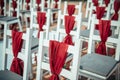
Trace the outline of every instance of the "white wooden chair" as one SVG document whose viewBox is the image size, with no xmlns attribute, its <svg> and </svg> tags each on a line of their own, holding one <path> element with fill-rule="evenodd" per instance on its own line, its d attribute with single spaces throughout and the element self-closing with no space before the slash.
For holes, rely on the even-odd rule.
<svg viewBox="0 0 120 80">
<path fill-rule="evenodd" d="M 31 26 L 29 25 L 30 13 L 32 6 L 32 4 L 33 0 L 30 0 L 29 4 L 28 2 L 27 4 L 27 0 L 19 0 L 19 4 L 20 2 L 19 7 L 19 14 L 21 15 L 18 15 L 22 17 L 21 18 L 22 24 L 23 26 L 25 21 L 26 27 L 27 27 Z"/>
<path fill-rule="evenodd" d="M 50 34 L 51 36 L 50 31 L 50 12 L 51 12 L 49 8 L 46 13 L 45 11 L 41 12 L 43 11 L 37 11 L 32 8 L 31 11 L 31 19 L 30 28 L 33 29 L 33 33 L 32 35 L 33 37 L 32 38 L 31 51 L 32 49 L 31 53 L 36 53 L 38 52 L 38 37 L 39 27 L 39 23 L 37 23 L 37 12 L 45 13 L 46 15 L 45 14 L 46 18 L 46 21 L 44 25 L 43 26 L 43 30 L 47 33 L 45 35 L 45 39 L 47 39 L 51 38 Z M 32 55 L 32 62 L 35 63 L 34 59 L 35 55 L 33 54 Z M 41 38 L 40 36 L 39 38 Z"/>
<path fill-rule="evenodd" d="M 75 41 L 75 45 L 73 46 L 68 46 L 68 48 L 67 52 L 73 54 L 74 56 L 73 55 L 73 60 L 72 65 L 70 70 L 68 70 L 64 68 L 62 68 L 62 71 L 60 73 L 61 76 L 63 76 L 68 79 L 73 80 L 77 80 L 78 76 L 78 70 L 77 70 L 79 65 L 80 53 L 79 54 L 80 50 L 80 39 L 78 39 Z M 38 57 L 37 61 L 38 59 L 37 70 L 37 78 L 35 79 L 40 80 L 42 80 L 42 76 L 44 76 L 43 70 L 47 70 L 50 71 L 50 67 L 49 60 L 44 59 L 44 54 L 45 56 L 44 52 L 44 48 L 47 47 L 49 47 L 50 40 L 45 40 L 44 37 L 44 32 L 41 32 L 41 39 L 39 41 L 39 48 L 38 53 Z M 48 53 L 50 52 L 47 52 L 48 56 L 49 54 Z"/>
<path fill-rule="evenodd" d="M 8 26 L 15 23 L 19 23 L 18 24 L 20 31 L 22 31 L 22 27 L 18 16 L 14 17 L 16 16 L 12 17 L 11 14 L 11 12 L 9 12 L 9 16 L 4 16 L 0 17 L 0 24 L 3 24 L 5 28 L 6 27 L 10 27 Z M 12 1 L 9 1 L 9 5 L 11 2 Z M 15 3 L 19 4 L 18 1 Z M 9 11 L 11 11 L 11 7 L 10 9 Z M 10 8 L 11 6 L 12 5 L 9 6 Z M 4 5 L 6 5 L 5 3 Z M 18 6 L 17 5 L 17 7 L 18 7 Z M 18 11 L 18 13 L 19 13 L 19 12 Z"/>
<path fill-rule="evenodd" d="M 50 7 L 50 0 L 46 0 L 46 1 L 45 0 L 41 0 L 41 3 L 39 4 L 35 1 L 37 0 L 33 0 L 33 9 L 35 9 L 35 11 L 38 7 L 42 10 L 39 11 L 44 11 L 45 8 L 51 8 Z M 45 4 L 46 3 L 47 7 L 45 7 Z"/>
<path fill-rule="evenodd" d="M 32 36 L 31 37 L 32 31 L 33 30 L 27 29 L 27 32 L 25 33 L 23 33 L 22 38 L 23 42 L 24 40 L 25 42 L 24 46 L 25 45 L 24 51 L 20 51 L 18 54 L 18 57 L 16 57 L 24 61 L 23 76 L 21 76 L 13 72 L 8 69 L 7 68 L 8 65 L 6 64 L 8 63 L 7 60 L 9 56 L 8 55 L 12 56 L 13 57 L 12 45 L 9 45 L 8 42 L 8 38 L 9 40 L 12 36 L 12 31 L 7 29 L 6 27 L 4 30 L 4 34 L 3 49 L 3 58 L 2 65 L 3 63 L 2 68 L 2 70 L 0 72 L 0 79 L 3 80 L 28 80 L 29 78 L 29 70 L 28 66 L 29 68 L 28 64 L 30 57 L 29 53 L 30 53 L 31 38 Z M 7 74 L 7 78 L 6 76 Z"/>
<path fill-rule="evenodd" d="M 67 15 L 62 15 L 61 10 L 58 12 L 58 17 L 57 30 L 52 30 L 52 33 L 56 35 L 55 36 L 53 34 L 53 38 L 57 40 L 62 41 L 65 36 L 66 36 L 65 27 L 64 20 L 65 22 L 64 17 Z M 78 39 L 80 34 L 80 30 L 82 17 L 82 13 L 78 14 L 80 15 L 73 15 L 75 18 L 75 24 L 73 29 L 70 33 L 72 36 Z M 57 33 L 58 34 L 56 34 L 56 33 Z M 74 42 L 74 39 L 73 40 Z"/>
<path fill-rule="evenodd" d="M 96 34 L 96 36 L 94 32 L 95 28 L 95 24 L 99 22 L 96 18 L 95 20 L 95 16 L 93 16 L 92 21 L 91 29 L 90 31 L 90 35 L 88 47 L 88 54 L 85 55 L 81 58 L 81 62 L 80 66 L 79 75 L 87 77 L 91 79 L 98 80 L 105 80 L 109 79 L 109 78 L 114 72 L 115 71 L 117 72 L 119 67 L 118 64 L 118 63 L 120 59 L 119 60 L 120 46 L 119 42 L 120 40 L 120 35 L 116 38 L 117 37 L 108 37 L 106 44 L 109 43 L 114 43 L 114 46 L 116 43 L 116 49 L 115 58 L 108 56 L 101 55 L 97 54 L 94 52 L 95 48 L 95 41 L 100 41 L 100 37 L 99 34 Z M 115 26 L 120 27 L 120 23 L 117 21 L 111 21 L 111 26 Z M 118 74 L 114 75 L 117 76 L 116 80 L 119 80 L 119 76 Z M 120 32 L 118 33 L 120 34 Z"/>
<path fill-rule="evenodd" d="M 66 0 L 64 3 L 64 9 L 63 14 L 66 15 L 68 14 L 67 9 L 68 5 L 75 5 L 75 11 L 77 13 L 72 15 L 79 15 L 81 11 L 82 7 L 82 2 L 78 2 L 80 3 L 77 5 L 73 4 L 69 4 Z"/>
<path fill-rule="evenodd" d="M 61 0 L 58 0 L 58 2 L 56 3 L 55 0 L 53 0 L 51 1 L 51 7 L 50 8 L 51 8 L 51 16 L 53 16 L 53 17 L 51 17 L 51 24 L 53 24 L 54 22 L 57 22 L 57 19 L 54 20 L 54 19 L 59 10 L 61 9 Z M 55 5 L 57 5 L 57 7 L 55 8 Z M 53 15 L 54 15 L 54 16 Z"/>
</svg>

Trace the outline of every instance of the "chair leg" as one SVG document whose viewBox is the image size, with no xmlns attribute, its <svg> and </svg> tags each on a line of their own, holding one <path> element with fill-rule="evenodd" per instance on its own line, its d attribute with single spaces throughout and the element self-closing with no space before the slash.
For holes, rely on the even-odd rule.
<svg viewBox="0 0 120 80">
<path fill-rule="evenodd" d="M 118 64 L 118 66 L 116 70 L 115 80 L 120 80 L 120 64 Z"/>
</svg>

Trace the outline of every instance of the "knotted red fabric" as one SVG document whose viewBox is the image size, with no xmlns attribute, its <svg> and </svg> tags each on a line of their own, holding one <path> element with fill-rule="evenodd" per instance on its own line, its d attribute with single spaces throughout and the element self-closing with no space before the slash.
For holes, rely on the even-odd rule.
<svg viewBox="0 0 120 80">
<path fill-rule="evenodd" d="M 99 4 L 98 5 L 98 0 L 92 0 L 92 1 L 95 7 L 96 5 L 96 8 Z"/>
<path fill-rule="evenodd" d="M 40 6 L 39 5 L 41 2 L 41 0 L 36 0 L 37 7 L 37 11 L 40 11 Z"/>
<path fill-rule="evenodd" d="M 98 47 L 96 52 L 99 54 L 106 55 L 106 45 L 105 44 L 109 35 L 110 29 L 110 24 L 111 24 L 110 20 L 100 20 L 99 23 L 99 30 L 101 41 Z"/>
<path fill-rule="evenodd" d="M 39 38 L 40 31 L 43 31 L 43 25 L 45 24 L 46 20 L 46 13 L 41 12 L 37 12 L 37 21 L 39 25 L 38 38 Z"/>
<path fill-rule="evenodd" d="M 101 7 L 97 6 L 96 9 L 96 13 L 97 19 L 101 19 L 103 16 L 105 11 L 105 7 Z M 97 23 L 95 29 L 97 29 L 98 31 L 99 25 Z"/>
<path fill-rule="evenodd" d="M 110 0 L 104 0 L 105 2 L 105 4 L 107 7 L 110 2 Z"/>
<path fill-rule="evenodd" d="M 75 10 L 75 5 L 68 5 L 67 8 L 69 16 L 72 16 L 74 14 Z"/>
<path fill-rule="evenodd" d="M 71 30 L 73 30 L 73 29 L 75 22 L 75 17 L 73 16 L 67 16 L 63 17 L 65 18 L 65 30 L 67 35 L 66 36 L 63 40 L 63 42 L 69 44 L 69 45 L 73 45 L 72 38 L 70 34 Z"/>
<path fill-rule="evenodd" d="M 21 49 L 22 45 L 22 37 L 23 33 L 21 32 L 12 31 L 12 46 L 13 54 L 14 58 L 11 65 L 10 70 L 22 76 L 23 74 L 23 61 L 21 59 L 17 58 L 18 54 L 18 53 Z"/>
<path fill-rule="evenodd" d="M 120 1 L 119 0 L 115 0 L 114 3 L 114 10 L 115 12 L 113 16 L 112 15 L 112 20 L 118 20 L 118 14 L 119 16 L 118 12 L 120 8 Z"/>
<path fill-rule="evenodd" d="M 60 71 L 61 73 L 62 68 L 64 65 L 67 55 L 67 53 L 68 45 L 64 43 L 61 43 L 57 41 L 51 40 L 49 44 L 50 48 L 49 46 L 49 54 L 50 68 L 52 75 L 50 78 L 50 80 L 60 80 L 59 77 Z"/>
<path fill-rule="evenodd" d="M 58 4 L 56 3 L 60 0 L 53 0 L 55 1 L 55 4 L 54 8 L 58 8 Z"/>
</svg>

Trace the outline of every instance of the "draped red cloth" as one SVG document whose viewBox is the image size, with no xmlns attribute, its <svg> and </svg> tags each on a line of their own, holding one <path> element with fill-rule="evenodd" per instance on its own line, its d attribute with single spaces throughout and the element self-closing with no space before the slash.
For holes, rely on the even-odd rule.
<svg viewBox="0 0 120 80">
<path fill-rule="evenodd" d="M 21 49 L 22 45 L 22 37 L 23 33 L 21 32 L 12 31 L 12 46 L 13 54 L 14 58 L 11 65 L 10 70 L 22 76 L 23 74 L 23 61 L 21 59 L 17 58 L 18 54 L 18 53 Z"/>
<path fill-rule="evenodd" d="M 113 16 L 112 15 L 112 20 L 118 20 L 118 18 L 119 14 L 118 14 L 120 7 L 120 1 L 119 0 L 115 0 L 114 3 L 114 10 L 115 12 Z"/>
<path fill-rule="evenodd" d="M 68 44 L 73 45 L 72 38 L 70 34 L 71 30 L 73 30 L 73 29 L 75 22 L 75 17 L 73 16 L 66 16 L 64 17 L 65 19 L 65 30 L 67 35 L 66 36 L 63 40 L 63 42 Z"/>
<path fill-rule="evenodd" d="M 101 19 L 103 16 L 105 11 L 105 7 L 101 7 L 97 6 L 96 9 L 96 13 L 97 19 Z M 98 30 L 99 26 L 98 23 L 95 28 Z"/>
<path fill-rule="evenodd" d="M 94 6 L 98 6 L 99 5 L 98 0 L 92 0 L 92 1 L 94 5 Z"/>
<path fill-rule="evenodd" d="M 36 3 L 39 5 L 41 2 L 41 0 L 36 0 Z"/>
<path fill-rule="evenodd" d="M 40 31 L 43 31 L 43 25 L 45 24 L 46 20 L 46 13 L 41 12 L 37 12 L 37 21 L 39 25 L 38 38 L 39 38 Z"/>
<path fill-rule="evenodd" d="M 75 5 L 68 5 L 67 8 L 69 16 L 72 16 L 74 14 L 75 10 Z"/>
<path fill-rule="evenodd" d="M 50 67 L 52 75 L 50 78 L 50 80 L 60 80 L 59 77 L 60 71 L 61 73 L 62 68 L 64 65 L 67 55 L 67 53 L 68 45 L 64 43 L 61 43 L 57 41 L 51 40 L 49 44 L 50 45 L 49 50 L 49 57 L 50 61 L 49 59 L 50 63 Z"/>
<path fill-rule="evenodd" d="M 109 35 L 110 29 L 110 24 L 111 24 L 110 20 L 100 20 L 99 23 L 99 29 L 101 41 L 97 49 L 97 53 L 99 54 L 106 55 L 106 45 L 105 44 L 107 39 Z"/>
<path fill-rule="evenodd" d="M 110 2 L 110 0 L 104 0 L 105 2 L 105 4 L 107 7 Z"/>
</svg>

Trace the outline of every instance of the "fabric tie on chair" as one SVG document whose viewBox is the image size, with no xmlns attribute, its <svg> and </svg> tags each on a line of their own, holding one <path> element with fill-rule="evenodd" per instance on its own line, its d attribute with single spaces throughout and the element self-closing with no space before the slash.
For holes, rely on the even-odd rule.
<svg viewBox="0 0 120 80">
<path fill-rule="evenodd" d="M 55 1 L 55 4 L 54 8 L 58 8 L 58 4 L 56 3 L 60 0 L 53 0 Z"/>
<path fill-rule="evenodd" d="M 105 4 L 107 7 L 110 2 L 110 0 L 104 0 L 105 2 Z"/>
<path fill-rule="evenodd" d="M 109 38 L 110 26 L 110 22 L 111 24 L 110 20 L 100 20 L 99 23 L 99 30 L 100 34 L 101 42 L 100 42 L 96 52 L 99 54 L 106 55 L 106 47 L 105 43 L 106 43 L 108 36 Z"/>
<path fill-rule="evenodd" d="M 60 71 L 61 73 L 62 68 L 64 65 L 67 55 L 67 53 L 68 45 L 64 43 L 61 43 L 57 41 L 51 40 L 49 44 L 50 45 L 49 50 L 49 57 L 50 61 L 49 59 L 50 63 L 50 67 L 52 75 L 50 78 L 50 80 L 60 80 L 59 77 Z"/>
<path fill-rule="evenodd" d="M 17 16 L 17 12 L 15 10 L 17 7 L 17 2 L 13 0 L 12 0 L 12 4 L 13 10 L 13 17 L 16 17 Z"/>
<path fill-rule="evenodd" d="M 36 0 L 37 7 L 37 11 L 40 11 L 40 6 L 39 5 L 41 2 L 41 0 Z"/>
<path fill-rule="evenodd" d="M 58 8 L 58 4 L 56 3 L 60 0 L 53 0 L 55 1 L 55 5 L 54 8 Z M 55 20 L 55 17 L 56 13 L 53 13 L 53 20 Z"/>
<path fill-rule="evenodd" d="M 118 14 L 120 7 L 120 1 L 116 0 L 114 2 L 114 10 L 115 12 L 112 17 L 112 20 L 118 20 L 118 15 L 120 14 Z"/>
<path fill-rule="evenodd" d="M 1 7 L 0 11 L 1 11 L 0 15 L 4 15 L 4 8 L 3 10 L 4 4 L 4 0 L 0 0 L 0 7 Z"/>
<path fill-rule="evenodd" d="M 29 10 L 30 10 L 30 6 L 28 5 L 30 2 L 30 0 L 26 0 L 27 6 L 26 4 L 26 9 Z"/>
<path fill-rule="evenodd" d="M 65 30 L 67 35 L 66 36 L 63 40 L 63 42 L 68 44 L 73 45 L 72 38 L 70 34 L 71 30 L 73 30 L 73 29 L 75 22 L 75 17 L 73 16 L 66 16 L 64 17 L 65 19 Z"/>
<path fill-rule="evenodd" d="M 95 7 L 96 5 L 96 8 L 99 4 L 98 5 L 98 0 L 92 0 L 92 1 Z"/>
<path fill-rule="evenodd" d="M 96 13 L 97 19 L 101 19 L 104 15 L 105 9 L 105 7 L 96 7 Z M 97 23 L 95 29 L 97 29 L 98 31 L 99 25 Z"/>
<path fill-rule="evenodd" d="M 46 20 L 46 13 L 41 12 L 37 12 L 37 21 L 39 25 L 38 38 L 39 38 L 40 31 L 43 31 L 43 25 L 45 24 Z"/>
<path fill-rule="evenodd" d="M 47 4 L 47 0 L 45 0 L 45 4 L 44 2 L 45 6 L 43 7 L 45 7 L 49 6 Z"/>
<path fill-rule="evenodd" d="M 22 76 L 23 74 L 23 61 L 21 59 L 17 58 L 19 51 L 21 50 L 22 44 L 23 40 L 22 42 L 22 37 L 23 33 L 21 32 L 12 31 L 12 46 L 13 54 L 14 58 L 11 65 L 10 70 Z"/>
<path fill-rule="evenodd" d="M 75 10 L 75 5 L 68 5 L 67 8 L 69 16 L 72 16 L 74 14 Z"/>
</svg>

